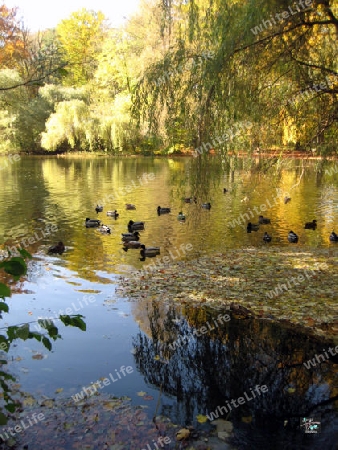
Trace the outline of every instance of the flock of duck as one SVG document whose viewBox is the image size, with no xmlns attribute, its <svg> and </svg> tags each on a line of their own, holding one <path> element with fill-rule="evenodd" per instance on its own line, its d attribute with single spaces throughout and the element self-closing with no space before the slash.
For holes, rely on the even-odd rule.
<svg viewBox="0 0 338 450">
<path fill-rule="evenodd" d="M 160 247 L 147 247 L 139 242 L 140 236 L 139 231 L 144 230 L 144 222 L 134 222 L 131 219 L 127 225 L 128 232 L 122 234 L 123 251 L 128 251 L 128 249 L 140 249 L 141 260 L 145 260 L 146 257 L 153 257 L 160 254 Z M 86 228 L 97 228 L 102 234 L 111 234 L 111 230 L 109 226 L 101 224 L 101 220 L 96 219 L 86 218 L 85 223 Z M 271 224 L 270 219 L 260 214 L 257 225 L 249 221 L 247 225 L 247 233 L 254 231 L 259 231 L 260 225 Z M 66 250 L 64 245 L 61 241 L 57 244 L 52 246 L 47 250 L 49 254 L 61 254 Z M 288 241 L 291 243 L 297 243 L 299 239 L 298 235 L 294 231 L 290 230 L 288 234 Z M 167 214 L 171 212 L 171 208 L 158 206 L 157 211 L 157 215 Z M 304 228 L 315 230 L 317 227 L 317 222 L 315 219 L 310 222 L 305 223 Z M 116 219 L 120 216 L 116 209 L 111 211 L 107 211 L 106 216 Z M 338 242 L 338 236 L 333 230 L 329 237 L 329 242 Z M 188 197 L 183 199 L 185 203 L 197 203 L 197 197 Z M 272 236 L 266 232 L 263 234 L 263 241 L 267 243 L 272 241 Z M 176 218 L 180 221 L 185 221 L 185 215 L 181 210 Z M 201 204 L 201 207 L 208 210 L 211 210 L 211 202 Z M 136 206 L 132 204 L 126 204 L 126 210 L 136 210 Z M 103 212 L 103 206 L 97 205 L 95 209 L 96 213 Z M 292 200 L 290 197 L 284 197 L 285 204 Z M 223 194 L 229 191 L 225 188 L 223 188 Z"/>
</svg>

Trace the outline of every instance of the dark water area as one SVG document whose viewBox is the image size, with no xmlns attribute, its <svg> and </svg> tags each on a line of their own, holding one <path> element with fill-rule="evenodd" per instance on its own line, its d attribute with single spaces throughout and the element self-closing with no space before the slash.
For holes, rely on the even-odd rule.
<svg viewBox="0 0 338 450">
<path fill-rule="evenodd" d="M 338 344 L 309 337 L 303 331 L 269 320 L 238 318 L 231 311 L 164 304 L 146 298 L 141 302 L 122 296 L 118 277 L 131 275 L 144 266 L 137 250 L 123 251 L 120 234 L 126 232 L 128 220 L 145 221 L 145 230 L 141 232 L 141 241 L 147 245 L 161 247 L 161 257 L 175 255 L 178 260 L 193 260 L 198 257 L 232 249 L 263 246 L 262 235 L 267 230 L 273 237 L 274 245 L 290 246 L 286 235 L 291 229 L 299 235 L 298 249 L 336 248 L 328 239 L 332 230 L 338 231 L 338 177 L 337 162 L 323 164 L 313 161 L 289 160 L 278 172 L 262 170 L 260 161 L 210 160 L 208 164 L 193 158 L 162 159 L 158 158 L 38 158 L 26 157 L 0 170 L 0 251 L 20 244 L 33 255 L 26 278 L 11 286 L 14 292 L 8 302 L 11 313 L 3 315 L 2 327 L 30 322 L 30 329 L 38 331 L 37 318 L 53 318 L 62 338 L 56 340 L 50 353 L 37 341 L 16 341 L 8 353 L 8 371 L 17 377 L 22 389 L 34 396 L 55 396 L 56 389 L 62 389 L 57 397 L 70 399 L 85 386 L 111 374 L 116 381 L 103 389 L 106 394 L 131 397 L 133 405 L 141 404 L 139 392 L 146 392 L 150 399 L 147 403 L 149 418 L 155 413 L 168 417 L 180 426 L 208 427 L 197 423 L 198 414 L 207 415 L 243 396 L 246 402 L 236 407 L 221 410 L 219 417 L 234 423 L 234 447 L 240 449 L 338 449 L 338 359 L 328 351 Z M 60 314 L 82 314 L 88 328 L 85 332 L 64 325 L 55 319 Z M 321 434 L 306 434 L 299 425 L 303 417 L 321 417 Z M 84 226 L 85 217 L 97 218 L 113 229 L 110 236 Z M 246 233 L 246 221 L 258 222 L 258 210 L 272 222 L 254 233 Z M 48 247 L 60 240 L 66 244 L 64 255 L 51 256 L 46 254 Z M 313 219 L 319 223 L 316 230 L 304 230 L 304 223 Z M 155 209 L 159 206 L 171 208 L 172 213 L 158 216 Z M 106 216 L 106 211 L 116 209 L 121 214 L 117 220 Z M 216 325 L 205 334 L 195 335 L 207 323 Z M 218 323 L 219 314 L 231 314 L 231 320 Z M 184 224 L 176 219 L 179 210 L 187 216 Z M 188 204 L 182 199 L 196 195 L 197 203 Z M 126 211 L 125 203 L 135 203 L 136 211 Z M 180 250 L 183 244 L 191 244 L 191 251 L 184 253 Z M 133 368 L 131 373 L 121 375 L 121 366 Z M 267 391 L 258 395 L 256 386 L 267 386 Z M 97 214 L 94 207 L 103 203 L 104 211 Z M 205 202 L 212 203 L 209 211 L 200 206 Z M 292 198 L 288 205 L 283 202 L 285 194 Z M 314 363 L 306 368 L 303 363 L 313 359 Z"/>
</svg>

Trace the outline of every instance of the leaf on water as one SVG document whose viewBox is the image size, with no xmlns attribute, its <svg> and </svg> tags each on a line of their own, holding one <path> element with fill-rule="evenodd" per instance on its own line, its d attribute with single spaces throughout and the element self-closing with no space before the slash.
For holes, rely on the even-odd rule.
<svg viewBox="0 0 338 450">
<path fill-rule="evenodd" d="M 64 388 L 57 388 L 55 391 L 55 393 L 59 393 L 63 392 Z"/>
<path fill-rule="evenodd" d="M 252 416 L 245 416 L 241 418 L 241 421 L 245 423 L 251 423 L 252 421 Z"/>
<path fill-rule="evenodd" d="M 190 434 L 190 430 L 186 429 L 180 429 L 176 434 L 176 439 L 179 441 L 184 440 L 189 438 Z"/>
<path fill-rule="evenodd" d="M 32 355 L 32 359 L 39 360 L 45 359 L 44 358 L 44 356 L 43 355 L 38 353 L 39 354 L 36 354 Z"/>
<path fill-rule="evenodd" d="M 141 397 L 144 397 L 146 394 L 147 393 L 143 391 L 139 391 L 138 393 L 137 391 L 137 395 Z"/>
<path fill-rule="evenodd" d="M 205 416 L 200 414 L 196 416 L 196 418 L 199 423 L 203 423 L 207 422 L 208 418 Z"/>
</svg>

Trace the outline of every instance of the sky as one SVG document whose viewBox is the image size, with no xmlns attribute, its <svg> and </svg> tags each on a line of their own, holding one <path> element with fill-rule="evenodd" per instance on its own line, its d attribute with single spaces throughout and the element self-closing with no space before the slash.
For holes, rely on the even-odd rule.
<svg viewBox="0 0 338 450">
<path fill-rule="evenodd" d="M 0 4 L 4 4 L 10 8 L 17 6 L 19 10 L 16 18 L 22 18 L 24 22 L 25 28 L 31 31 L 43 30 L 47 28 L 53 28 L 63 19 L 69 18 L 70 14 L 83 8 L 96 11 L 102 11 L 112 27 L 118 27 L 124 22 L 124 18 L 135 12 L 140 0 L 4 0 L 0 0 Z"/>
</svg>

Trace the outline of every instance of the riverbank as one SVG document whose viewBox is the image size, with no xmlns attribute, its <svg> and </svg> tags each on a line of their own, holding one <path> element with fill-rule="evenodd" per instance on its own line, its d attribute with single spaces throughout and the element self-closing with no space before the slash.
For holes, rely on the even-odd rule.
<svg viewBox="0 0 338 450">
<path fill-rule="evenodd" d="M 181 261 L 170 265 L 164 265 L 157 269 L 138 276 L 120 277 L 120 282 L 122 295 L 133 299 L 154 298 L 162 302 L 174 302 L 178 304 L 196 303 L 204 306 L 229 308 L 244 317 L 250 315 L 257 318 L 274 319 L 295 326 L 299 326 L 309 334 L 338 342 L 338 313 L 336 288 L 338 279 L 338 246 L 333 245 L 326 249 L 312 249 L 285 248 L 268 246 L 261 248 L 254 247 L 232 250 L 224 254 L 218 253 L 211 256 L 204 256 L 185 262 Z"/>
</svg>

